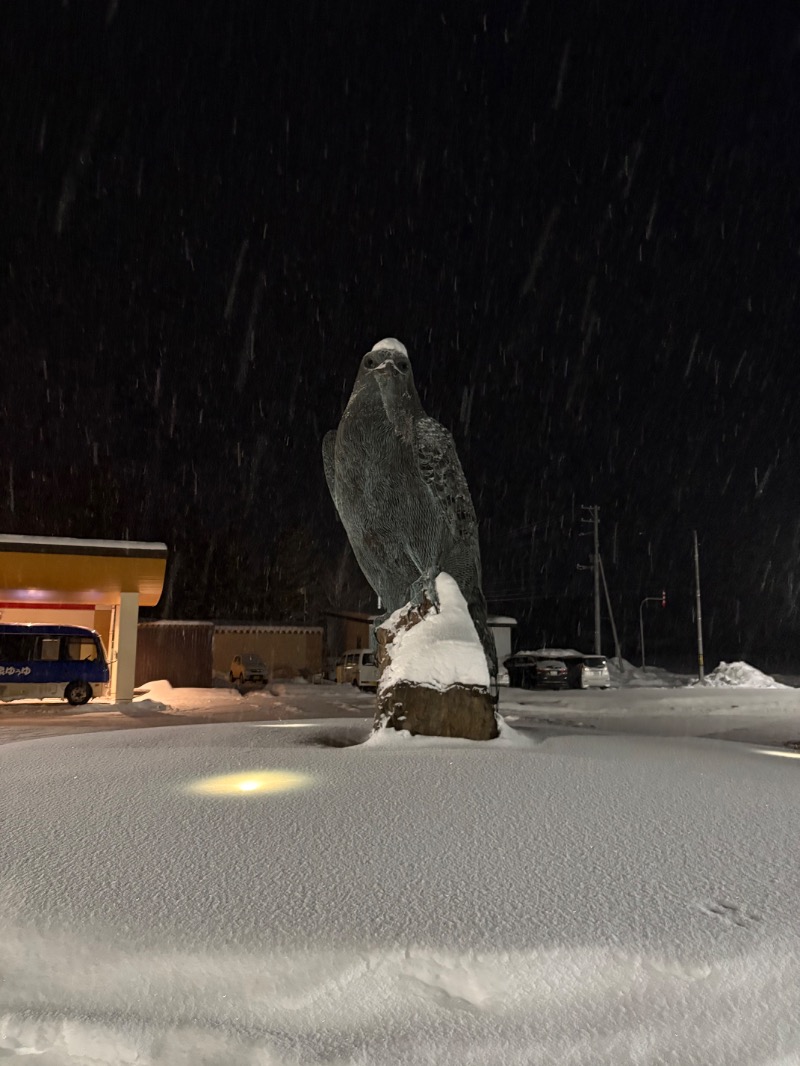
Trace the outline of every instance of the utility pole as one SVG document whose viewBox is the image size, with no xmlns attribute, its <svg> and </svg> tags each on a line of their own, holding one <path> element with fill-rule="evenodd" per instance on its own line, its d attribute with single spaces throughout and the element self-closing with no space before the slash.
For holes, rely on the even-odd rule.
<svg viewBox="0 0 800 1066">
<path fill-rule="evenodd" d="M 598 555 L 600 572 L 602 579 L 609 616 L 611 624 L 618 669 L 622 672 L 622 658 L 620 645 L 609 593 L 604 567 L 602 561 L 602 557 Z"/>
<path fill-rule="evenodd" d="M 583 522 L 593 522 L 593 536 L 594 550 L 592 559 L 594 575 L 594 654 L 598 656 L 602 655 L 601 646 L 601 622 L 600 599 L 600 567 L 599 544 L 599 505 L 582 505 L 582 509 L 589 511 L 591 518 L 582 519 Z"/>
<path fill-rule="evenodd" d="M 697 643 L 699 674 L 699 681 L 703 683 L 704 677 L 704 660 L 703 643 L 701 598 L 700 583 L 699 552 L 697 531 L 693 530 L 693 549 L 695 576 L 696 614 L 697 638 Z"/>
<path fill-rule="evenodd" d="M 641 667 L 643 670 L 646 664 L 645 659 L 644 629 L 643 622 L 643 607 L 648 602 L 660 602 L 663 608 L 666 606 L 666 591 L 663 589 L 661 597 L 646 597 L 642 599 L 639 609 L 640 635 Z"/>
</svg>

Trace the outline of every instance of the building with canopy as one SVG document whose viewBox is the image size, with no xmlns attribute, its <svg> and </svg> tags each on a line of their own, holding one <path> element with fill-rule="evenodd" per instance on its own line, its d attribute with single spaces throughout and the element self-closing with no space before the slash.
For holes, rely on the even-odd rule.
<svg viewBox="0 0 800 1066">
<path fill-rule="evenodd" d="M 155 606 L 162 595 L 168 551 L 164 543 L 5 535 L 0 535 L 0 621 L 7 623 L 43 622 L 86 626 L 99 632 L 105 646 L 110 667 L 109 695 L 118 702 L 133 699 L 139 608 Z"/>
</svg>

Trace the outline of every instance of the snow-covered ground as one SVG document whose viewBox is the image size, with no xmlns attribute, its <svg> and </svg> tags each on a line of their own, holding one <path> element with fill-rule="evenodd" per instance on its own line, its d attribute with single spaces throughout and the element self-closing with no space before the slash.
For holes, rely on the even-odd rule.
<svg viewBox="0 0 800 1066">
<path fill-rule="evenodd" d="M 158 680 L 139 686 L 132 702 L 118 703 L 107 697 L 96 697 L 85 705 L 74 707 L 60 699 L 18 700 L 0 703 L 0 717 L 13 717 L 23 715 L 44 715 L 61 714 L 69 718 L 92 715 L 106 715 L 116 712 L 139 717 L 162 713 L 191 716 L 200 713 L 266 709 L 285 693 L 288 687 L 299 687 L 303 682 L 276 682 L 265 687 L 248 685 L 241 691 L 228 683 L 218 684 L 211 688 L 174 688 L 167 680 Z"/>
<path fill-rule="evenodd" d="M 8 744 L 0 750 L 0 1057 L 52 1066 L 129 1063 L 139 1066 L 317 1066 L 448 1066 L 667 1063 L 746 1066 L 800 1063 L 800 890 L 796 836 L 800 814 L 799 761 L 773 751 L 717 742 L 585 735 L 549 736 L 528 732 L 514 743 L 395 739 L 394 743 L 336 747 L 362 734 L 361 722 L 202 726 L 82 735 Z"/>
<path fill-rule="evenodd" d="M 606 732 L 646 734 L 667 737 L 706 737 L 758 743 L 782 744 L 800 740 L 800 689 L 787 687 L 763 688 L 690 686 L 686 687 L 630 687 L 605 691 L 601 690 L 549 692 L 533 690 L 510 689 L 501 694 L 501 711 L 510 724 L 520 727 L 537 722 Z"/>
<path fill-rule="evenodd" d="M 681 678 L 661 672 L 645 671 L 646 684 L 639 684 L 641 672 L 630 667 L 633 682 L 608 690 L 564 690 L 559 692 L 500 688 L 500 711 L 512 725 L 522 728 L 538 725 L 569 730 L 647 734 L 674 737 L 708 737 L 777 745 L 800 741 L 800 688 L 780 686 L 762 674 L 760 688 L 737 684 L 690 685 L 691 678 Z M 226 684 L 212 689 L 174 689 L 163 681 L 144 686 L 133 704 L 120 705 L 94 700 L 82 709 L 55 702 L 0 705 L 0 744 L 13 737 L 43 735 L 45 728 L 54 732 L 135 726 L 247 720 L 286 720 L 340 717 L 361 717 L 365 733 L 375 712 L 375 697 L 347 685 L 277 682 L 266 689 L 254 688 L 241 694 Z M 731 664 L 728 675 L 752 681 L 758 673 L 744 664 Z M 652 678 L 666 675 L 665 684 L 652 684 Z"/>
</svg>

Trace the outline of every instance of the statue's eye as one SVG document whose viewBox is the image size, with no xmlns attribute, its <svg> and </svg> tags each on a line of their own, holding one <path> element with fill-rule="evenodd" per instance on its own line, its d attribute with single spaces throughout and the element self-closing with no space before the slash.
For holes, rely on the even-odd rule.
<svg viewBox="0 0 800 1066">
<path fill-rule="evenodd" d="M 367 356 L 364 361 L 364 365 L 368 368 L 372 368 L 375 366 L 375 362 L 373 358 L 369 356 Z"/>
<path fill-rule="evenodd" d="M 396 364 L 403 373 L 409 369 L 409 365 L 406 361 L 401 361 Z"/>
</svg>

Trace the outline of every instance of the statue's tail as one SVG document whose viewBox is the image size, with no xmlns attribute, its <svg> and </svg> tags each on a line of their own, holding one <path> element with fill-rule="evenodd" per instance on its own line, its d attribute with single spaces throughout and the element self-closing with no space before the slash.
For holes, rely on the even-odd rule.
<svg viewBox="0 0 800 1066">
<path fill-rule="evenodd" d="M 497 693 L 498 660 L 496 648 L 492 630 L 488 623 L 486 603 L 482 593 L 478 591 L 469 601 L 468 608 L 484 651 L 490 676 L 492 691 Z"/>
</svg>

